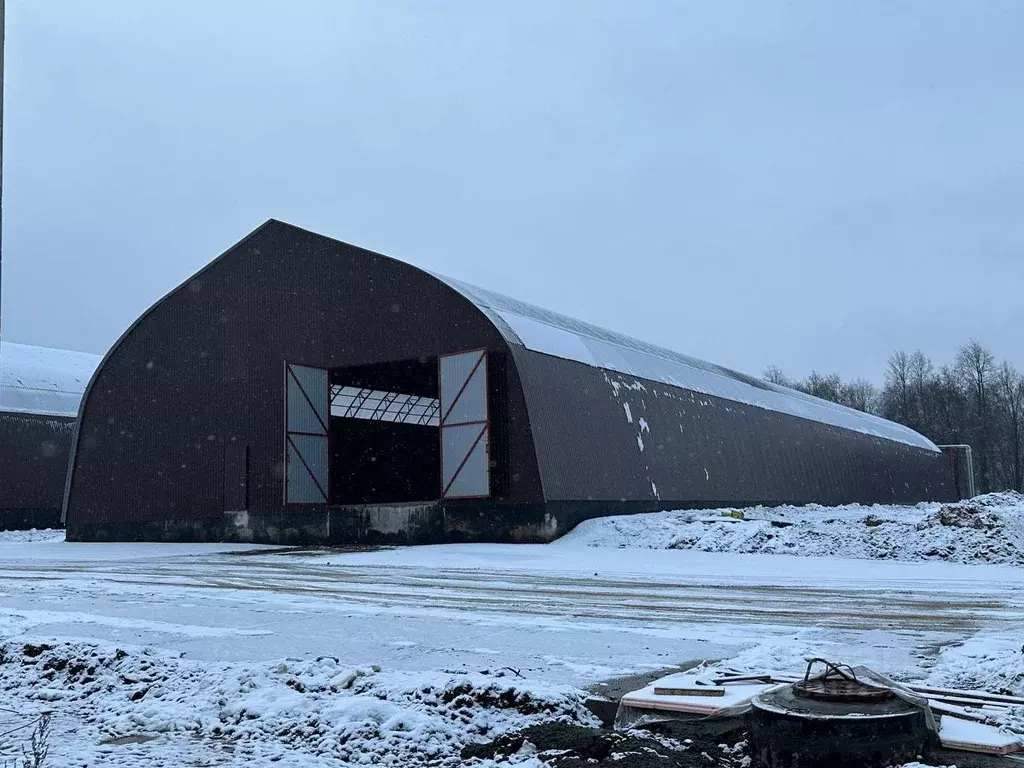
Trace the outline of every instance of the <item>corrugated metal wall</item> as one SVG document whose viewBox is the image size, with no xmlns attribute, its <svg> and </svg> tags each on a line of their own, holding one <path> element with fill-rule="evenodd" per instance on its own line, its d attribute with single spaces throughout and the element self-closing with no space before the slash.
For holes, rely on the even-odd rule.
<svg viewBox="0 0 1024 768">
<path fill-rule="evenodd" d="M 918 502 L 953 498 L 952 481 L 944 455 L 885 439 L 600 369 L 515 347 L 514 357 L 526 394 L 545 497 L 548 501 L 606 500 L 678 502 L 678 506 L 778 503 Z"/>
<path fill-rule="evenodd" d="M 24 512 L 45 512 L 53 518 L 46 521 L 46 525 L 59 523 L 59 512 L 74 424 L 74 418 L 20 413 L 0 412 L 0 528 L 18 525 Z"/>
</svg>

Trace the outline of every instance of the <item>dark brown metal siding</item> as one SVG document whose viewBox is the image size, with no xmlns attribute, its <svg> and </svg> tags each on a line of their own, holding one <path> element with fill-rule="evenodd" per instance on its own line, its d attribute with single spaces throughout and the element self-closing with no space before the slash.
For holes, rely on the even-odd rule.
<svg viewBox="0 0 1024 768">
<path fill-rule="evenodd" d="M 324 368 L 435 356 L 444 352 L 483 347 L 505 354 L 507 347 L 499 333 L 472 304 L 433 277 L 403 263 L 277 222 L 269 222 L 159 303 L 127 333 L 103 363 L 86 396 L 67 503 L 67 522 L 72 523 L 190 521 L 221 517 L 224 510 L 224 448 L 231 444 L 248 446 L 248 513 L 266 516 L 289 514 L 282 502 L 283 442 L 283 361 Z M 510 392 L 508 454 L 519 470 L 510 478 L 508 497 L 517 501 L 540 502 L 539 481 L 521 391 Z"/>
<path fill-rule="evenodd" d="M 940 501 L 952 499 L 953 491 L 947 463 L 941 454 L 832 426 L 620 374 L 516 347 L 513 353 L 531 417 L 536 454 L 546 501 L 674 501 L 680 506 L 767 503 L 819 503 L 823 504 Z M 628 420 L 624 404 L 629 406 L 633 423 Z M 649 431 L 642 429 L 640 419 L 646 421 Z"/>
<path fill-rule="evenodd" d="M 60 511 L 62 497 L 74 424 L 74 418 L 20 413 L 0 412 L 0 510 Z"/>
</svg>

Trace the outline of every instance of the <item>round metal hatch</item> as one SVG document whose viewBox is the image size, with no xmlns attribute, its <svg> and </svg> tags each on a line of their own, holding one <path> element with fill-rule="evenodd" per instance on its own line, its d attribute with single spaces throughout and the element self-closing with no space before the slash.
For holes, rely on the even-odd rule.
<svg viewBox="0 0 1024 768">
<path fill-rule="evenodd" d="M 812 659 L 809 663 L 803 680 L 793 685 L 793 694 L 799 697 L 818 701 L 854 703 L 859 702 L 877 702 L 891 700 L 896 696 L 890 689 L 865 683 L 857 679 L 856 674 L 848 667 L 831 663 L 821 659 Z M 825 673 L 811 678 L 811 671 L 816 661 L 825 664 Z"/>
</svg>

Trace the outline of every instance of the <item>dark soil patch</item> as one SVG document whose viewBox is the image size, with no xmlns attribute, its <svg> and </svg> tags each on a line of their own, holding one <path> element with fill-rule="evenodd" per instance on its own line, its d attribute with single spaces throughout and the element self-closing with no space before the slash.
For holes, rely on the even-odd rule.
<svg viewBox="0 0 1024 768">
<path fill-rule="evenodd" d="M 489 743 L 466 746 L 462 751 L 462 760 L 493 759 L 516 754 L 522 750 L 535 751 L 537 758 L 554 768 L 613 768 L 715 768 L 740 768 L 746 755 L 743 743 L 723 746 L 714 741 L 678 740 L 639 730 L 623 733 L 560 723 L 547 723 L 503 736 Z"/>
<path fill-rule="evenodd" d="M 944 505 L 939 512 L 939 521 L 942 526 L 953 527 L 972 528 L 982 530 L 993 530 L 999 526 L 1001 520 L 997 515 L 981 506 L 973 505 L 969 502 L 961 502 L 957 504 Z"/>
<path fill-rule="evenodd" d="M 741 727 L 714 735 L 690 722 L 656 724 L 650 728 L 622 732 L 561 723 L 546 723 L 502 736 L 488 743 L 466 745 L 460 756 L 471 766 L 475 760 L 500 759 L 525 751 L 553 768 L 692 768 L 745 768 L 750 765 L 745 732 Z M 924 758 L 923 765 L 938 766 L 958 765 L 967 768 L 998 768 L 1006 762 L 1003 758 L 932 748 Z"/>
<path fill-rule="evenodd" d="M 525 715 L 554 712 L 556 707 L 553 703 L 535 700 L 530 694 L 513 688 L 501 690 L 476 690 L 469 682 L 445 690 L 439 697 L 445 704 L 455 708 L 476 706 L 492 709 L 513 709 Z"/>
<path fill-rule="evenodd" d="M 23 656 L 30 658 L 36 658 L 45 652 L 53 649 L 53 646 L 42 644 L 37 645 L 29 644 L 25 644 L 23 647 Z"/>
<path fill-rule="evenodd" d="M 571 750 L 581 758 L 601 760 L 608 756 L 612 747 L 606 734 L 587 727 L 556 723 L 550 723 L 528 728 L 522 731 L 505 735 L 487 744 L 468 745 L 462 749 L 462 759 L 476 758 L 491 759 L 503 755 L 511 755 L 520 751 L 527 740 L 534 744 L 539 752 L 546 752 L 552 750 Z"/>
</svg>

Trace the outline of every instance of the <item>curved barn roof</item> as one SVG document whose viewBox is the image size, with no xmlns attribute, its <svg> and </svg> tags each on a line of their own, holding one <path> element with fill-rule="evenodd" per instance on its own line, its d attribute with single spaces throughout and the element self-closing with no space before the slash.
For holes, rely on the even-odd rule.
<svg viewBox="0 0 1024 768">
<path fill-rule="evenodd" d="M 518 300 L 441 275 L 432 273 L 477 306 L 495 325 L 508 342 L 537 352 L 722 398 L 875 436 L 938 452 L 935 444 L 912 429 L 876 416 L 774 384 Z"/>
<path fill-rule="evenodd" d="M 49 415 L 77 416 L 80 402 L 90 378 L 100 362 L 100 356 L 87 353 L 6 342 L 0 344 L 0 411 Z"/>
</svg>

